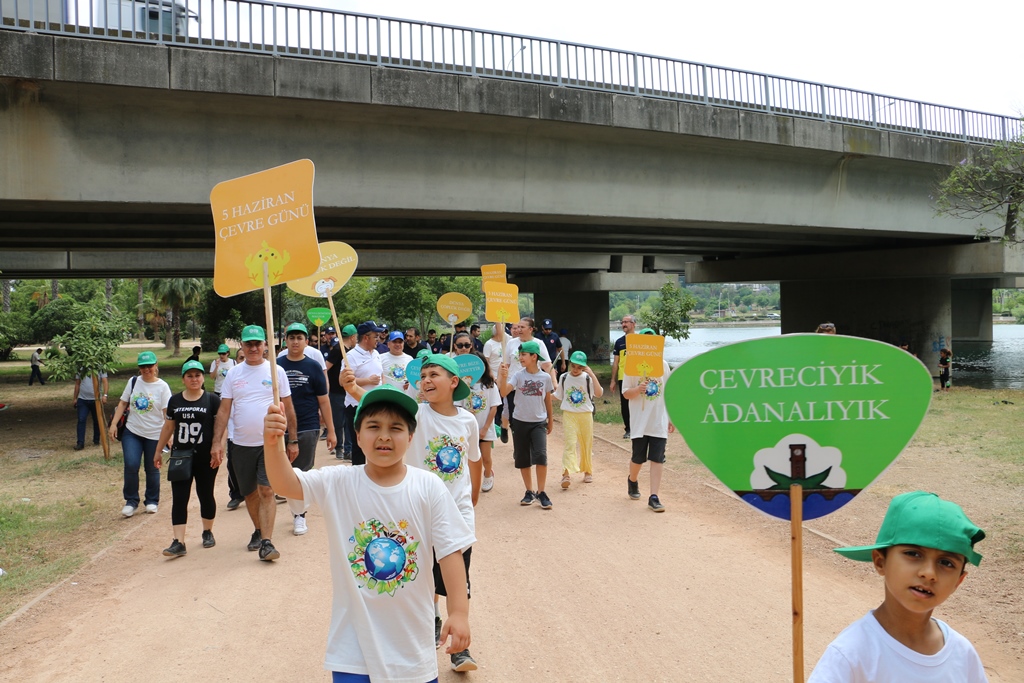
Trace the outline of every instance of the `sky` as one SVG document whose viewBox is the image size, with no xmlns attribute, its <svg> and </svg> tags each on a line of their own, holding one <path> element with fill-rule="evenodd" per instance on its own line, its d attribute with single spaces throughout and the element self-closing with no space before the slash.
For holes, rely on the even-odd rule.
<svg viewBox="0 0 1024 683">
<path fill-rule="evenodd" d="M 801 0 L 709 2 L 672 2 L 668 0 L 637 0 L 607 4 L 562 0 L 520 0 L 514 3 L 458 0 L 415 1 L 411 0 L 290 0 L 295 4 L 418 20 L 577 42 L 717 65 L 991 113 L 1018 116 L 1024 113 L 1024 77 L 1020 76 L 1021 57 L 1018 38 L 1024 19 L 1024 0 L 976 0 L 968 2 L 904 0 L 839 2 Z"/>
</svg>

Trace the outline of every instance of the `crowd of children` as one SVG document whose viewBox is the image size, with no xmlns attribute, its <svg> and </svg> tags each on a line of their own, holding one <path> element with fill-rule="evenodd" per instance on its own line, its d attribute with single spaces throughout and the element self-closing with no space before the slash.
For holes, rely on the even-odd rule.
<svg viewBox="0 0 1024 683">
<path fill-rule="evenodd" d="M 513 443 L 513 460 L 526 488 L 520 505 L 552 510 L 547 484 L 547 438 L 554 428 L 553 400 L 560 401 L 564 436 L 561 489 L 571 488 L 574 474 L 583 473 L 582 483 L 593 483 L 594 403 L 604 392 L 583 351 L 572 351 L 565 374 L 556 377 L 540 343 L 518 332 L 532 328 L 532 320 L 522 320 L 504 357 L 480 353 L 470 333 L 456 333 L 442 354 L 413 347 L 421 365 L 416 379 L 405 375 L 412 358 L 401 331 L 384 337 L 377 386 L 367 386 L 350 367 L 339 370 L 337 381 L 356 405 L 353 422 L 354 446 L 366 463 L 349 467 L 295 468 L 285 447 L 290 430 L 287 404 L 270 405 L 264 420 L 265 475 L 272 490 L 305 508 L 315 502 L 322 512 L 328 540 L 334 595 L 325 662 L 333 681 L 437 681 L 436 648 L 444 646 L 454 672 L 477 670 L 470 648 L 471 557 L 476 537 L 475 510 L 481 494 L 494 488 L 493 444 L 498 438 L 497 412 L 503 409 Z M 825 651 L 811 675 L 810 683 L 905 681 L 987 681 L 980 659 L 968 640 L 931 614 L 966 578 L 966 563 L 980 564 L 974 545 L 985 537 L 956 504 L 918 491 L 894 497 L 874 545 L 836 549 L 847 558 L 870 562 L 885 581 L 882 604 L 842 632 Z M 659 513 L 666 509 L 659 496 L 669 432 L 674 432 L 665 407 L 664 386 L 670 372 L 666 362 L 661 377 L 623 377 L 620 394 L 629 403 L 631 452 L 627 482 L 628 498 L 641 498 L 638 474 L 650 462 L 648 508 Z M 465 377 L 458 356 L 478 355 L 483 369 L 478 377 Z M 222 380 L 221 364 L 228 365 L 226 349 L 218 349 L 221 357 L 210 372 Z M 190 362 L 186 369 L 202 381 L 203 366 Z M 425 573 L 429 551 L 431 573 Z"/>
</svg>

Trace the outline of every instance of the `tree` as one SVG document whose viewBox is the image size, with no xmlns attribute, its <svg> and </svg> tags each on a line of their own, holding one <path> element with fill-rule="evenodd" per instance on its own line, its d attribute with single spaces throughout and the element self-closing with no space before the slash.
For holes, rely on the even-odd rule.
<svg viewBox="0 0 1024 683">
<path fill-rule="evenodd" d="M 77 374 L 85 381 L 93 381 L 97 414 L 101 424 L 106 424 L 99 384 L 99 373 L 114 373 L 116 353 L 120 344 L 131 338 L 131 323 L 129 317 L 121 314 L 106 314 L 104 306 L 100 303 L 83 304 L 68 300 L 70 305 L 71 330 L 53 338 L 55 346 L 66 348 L 67 355 L 59 354 L 48 359 L 47 365 L 54 380 L 69 380 Z M 105 430 L 100 430 L 105 459 L 110 459 L 110 447 Z"/>
<path fill-rule="evenodd" d="M 1019 243 L 1024 241 L 1019 229 L 1024 226 L 1024 215 L 1021 210 L 1024 199 L 1024 133 L 1009 141 L 989 147 L 971 147 L 967 157 L 962 160 L 939 185 L 936 203 L 940 213 L 963 219 L 976 220 L 991 216 L 999 217 L 1000 227 L 980 226 L 977 233 L 981 237 L 996 237 L 1007 243 Z"/>
<path fill-rule="evenodd" d="M 193 305 L 198 302 L 199 298 L 203 291 L 203 281 L 198 278 L 157 278 L 150 281 L 150 290 L 154 297 L 163 303 L 172 313 L 173 337 L 173 357 L 180 357 L 180 321 L 183 308 Z"/>
<path fill-rule="evenodd" d="M 658 294 L 659 298 L 653 301 L 650 307 L 646 304 L 642 305 L 639 319 L 642 327 L 650 327 L 658 334 L 677 339 L 687 339 L 689 335 L 688 317 L 696 302 L 693 296 L 684 290 L 674 281 L 669 281 L 663 285 Z"/>
</svg>

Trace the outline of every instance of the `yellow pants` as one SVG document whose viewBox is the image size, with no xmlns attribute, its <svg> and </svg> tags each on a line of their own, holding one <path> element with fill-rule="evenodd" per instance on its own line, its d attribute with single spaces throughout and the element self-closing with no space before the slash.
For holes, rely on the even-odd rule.
<svg viewBox="0 0 1024 683">
<path fill-rule="evenodd" d="M 564 427 L 563 469 L 571 473 L 583 472 L 592 474 L 593 420 L 593 414 L 589 412 L 572 412 L 564 411 L 562 415 Z"/>
</svg>

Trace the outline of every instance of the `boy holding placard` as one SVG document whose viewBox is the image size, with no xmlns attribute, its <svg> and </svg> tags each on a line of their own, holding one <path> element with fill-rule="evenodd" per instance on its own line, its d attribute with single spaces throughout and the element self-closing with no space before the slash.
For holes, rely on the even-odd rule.
<svg viewBox="0 0 1024 683">
<path fill-rule="evenodd" d="M 927 683 L 946 681 L 961 683 L 982 683 L 988 680 L 978 654 L 967 639 L 931 615 L 960 585 L 966 577 L 966 563 L 979 565 L 981 558 L 973 546 L 985 537 L 984 532 L 970 521 L 959 506 L 930 493 L 916 491 L 895 496 L 888 509 L 873 546 L 836 548 L 836 552 L 850 559 L 873 562 L 876 572 L 884 578 L 885 590 L 883 604 L 845 629 L 828 647 L 812 673 L 808 683 L 847 683 L 872 682 Z"/>
<path fill-rule="evenodd" d="M 635 501 L 640 498 L 638 475 L 644 463 L 650 460 L 650 492 L 648 507 L 655 512 L 664 512 L 665 508 L 658 495 L 664 465 L 668 434 L 676 431 L 669 420 L 664 401 L 664 384 L 671 372 L 666 362 L 660 357 L 661 373 L 654 373 L 652 365 L 655 361 L 644 363 L 643 352 L 630 350 L 628 334 L 627 341 L 627 362 L 631 368 L 650 367 L 646 372 L 627 373 L 624 377 L 622 387 L 622 397 L 629 401 L 630 429 L 632 452 L 628 478 L 628 496 Z M 646 327 L 639 335 L 654 335 L 654 331 Z"/>
<path fill-rule="evenodd" d="M 437 681 L 437 657 L 431 645 L 429 596 L 432 584 L 421 565 L 429 548 L 439 557 L 439 571 L 452 586 L 466 581 L 460 550 L 476 541 L 448 493 L 435 477 L 406 465 L 405 458 L 417 430 L 417 403 L 389 384 L 363 392 L 350 369 L 341 373 L 350 391 L 361 396 L 355 416 L 355 431 L 367 461 L 364 466 L 325 468 L 303 472 L 291 467 L 279 444 L 287 425 L 279 407 L 271 406 L 263 424 L 267 455 L 267 473 L 275 488 L 291 498 L 317 504 L 323 509 L 328 538 L 334 590 L 333 604 L 324 667 L 333 672 L 332 680 L 367 683 L 374 681 Z M 448 604 L 448 617 L 440 636 L 452 639 L 447 651 L 454 656 L 469 646 L 468 598 L 454 593 Z"/>
<path fill-rule="evenodd" d="M 467 526 L 475 534 L 475 507 L 479 497 L 482 475 L 482 467 L 477 420 L 471 413 L 455 405 L 455 401 L 461 401 L 469 396 L 470 388 L 459 376 L 459 369 L 455 360 L 443 354 L 433 354 L 423 358 L 419 381 L 420 391 L 427 403 L 421 407 L 417 415 L 419 424 L 407 454 L 407 464 L 435 474 L 444 483 L 455 502 Z M 447 605 L 454 604 L 449 599 L 449 592 L 461 594 L 462 586 L 447 584 L 435 558 L 434 569 L 435 593 L 435 635 L 439 645 L 441 641 L 441 622 L 437 596 L 445 596 Z M 451 654 L 451 668 L 459 672 L 477 670 L 477 665 L 466 649 Z M 467 597 L 470 592 L 469 572 L 472 550 L 470 546 L 463 549 Z"/>
</svg>

